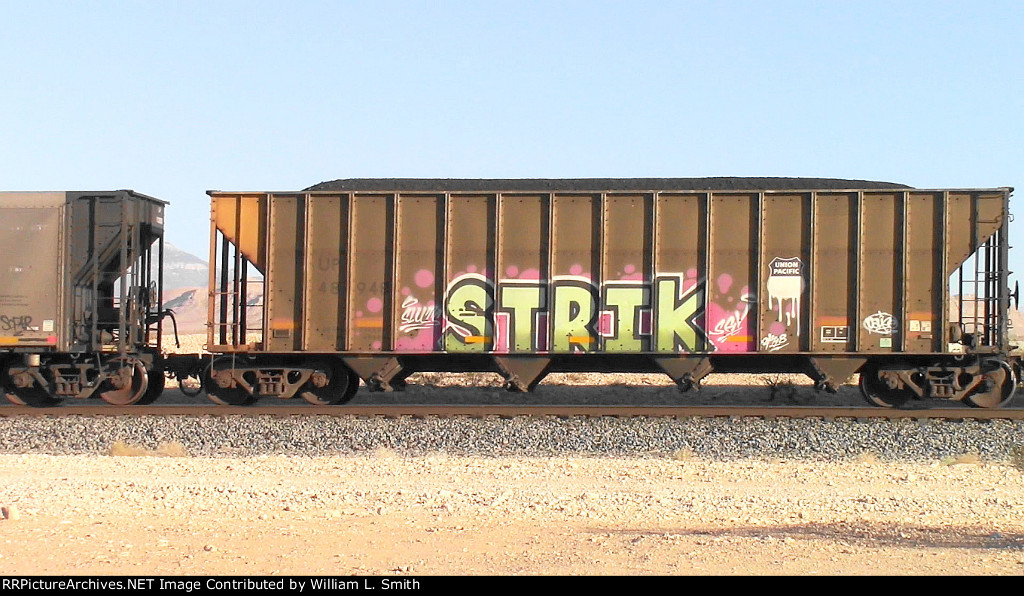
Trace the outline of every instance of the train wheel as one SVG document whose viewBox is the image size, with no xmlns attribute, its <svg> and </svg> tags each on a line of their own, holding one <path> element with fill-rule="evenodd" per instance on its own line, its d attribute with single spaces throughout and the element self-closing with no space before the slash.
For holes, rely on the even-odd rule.
<svg viewBox="0 0 1024 596">
<path fill-rule="evenodd" d="M 868 362 L 861 368 L 859 385 L 862 395 L 869 404 L 880 407 L 891 408 L 899 408 L 904 406 L 911 398 L 913 394 L 909 389 L 890 389 L 887 385 L 879 376 L 879 366 L 875 363 Z"/>
<path fill-rule="evenodd" d="M 984 378 L 983 383 L 989 389 L 985 391 L 977 391 L 965 397 L 964 402 L 971 406 L 981 408 L 994 408 L 1006 406 L 1012 401 L 1016 387 L 1015 377 L 1012 369 L 1007 362 L 1000 360 L 990 360 L 982 363 L 984 368 L 993 368 L 990 371 L 983 373 Z"/>
<path fill-rule="evenodd" d="M 138 405 L 147 405 L 156 401 L 162 393 L 165 387 L 165 376 L 162 370 L 155 369 L 148 372 L 148 385 L 144 395 L 135 403 Z"/>
<path fill-rule="evenodd" d="M 140 401 L 146 393 L 149 383 L 149 374 L 141 362 L 136 361 L 131 368 L 132 372 L 131 378 L 126 380 L 116 379 L 104 379 L 99 396 L 108 403 L 121 406 L 134 404 Z M 118 384 L 123 385 L 118 388 Z"/>
<path fill-rule="evenodd" d="M 206 371 L 203 374 L 203 381 L 202 386 L 206 389 L 208 398 L 212 401 L 220 405 L 231 406 L 243 406 L 250 405 L 256 402 L 257 398 L 249 393 L 244 389 L 238 386 L 231 388 L 222 388 L 213 379 L 211 373 L 211 368 L 207 367 Z"/>
<path fill-rule="evenodd" d="M 355 374 L 349 374 L 349 384 L 345 392 L 345 404 L 349 401 L 354 398 L 358 390 L 360 383 L 360 378 Z"/>
<path fill-rule="evenodd" d="M 190 376 L 181 376 L 177 377 L 180 391 L 185 395 L 189 397 L 195 397 L 203 390 L 203 383 L 202 376 Z"/>
<path fill-rule="evenodd" d="M 350 401 L 355 391 L 350 391 L 353 378 L 358 389 L 358 377 L 348 371 L 347 367 L 337 364 L 325 367 L 326 371 L 319 370 L 315 372 L 311 379 L 304 384 L 300 391 L 300 395 L 304 400 L 313 405 L 339 405 Z"/>
<path fill-rule="evenodd" d="M 216 389 L 207 391 L 207 395 L 210 400 L 220 405 L 233 406 L 245 406 L 250 405 L 256 402 L 256 398 L 240 387 L 230 388 L 223 388 L 217 387 Z"/>
<path fill-rule="evenodd" d="M 63 399 L 51 395 L 48 390 L 34 384 L 29 387 L 17 387 L 9 377 L 8 367 L 0 360 L 0 384 L 7 400 L 14 404 L 32 407 L 52 407 L 60 404 Z"/>
<path fill-rule="evenodd" d="M 11 388 L 9 387 L 5 389 L 5 395 L 8 401 L 17 405 L 33 407 L 50 407 L 58 405 L 63 401 L 59 398 L 52 397 L 46 390 L 37 387 L 23 388 Z"/>
</svg>

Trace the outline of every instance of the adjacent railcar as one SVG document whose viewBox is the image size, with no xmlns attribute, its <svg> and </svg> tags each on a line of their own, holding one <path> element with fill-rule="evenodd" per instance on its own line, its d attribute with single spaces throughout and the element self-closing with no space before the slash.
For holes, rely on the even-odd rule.
<svg viewBox="0 0 1024 596">
<path fill-rule="evenodd" d="M 710 372 L 802 372 L 830 391 L 859 371 L 862 393 L 874 405 L 893 407 L 912 399 L 943 398 L 988 408 L 1008 403 L 1015 388 L 1014 362 L 1009 359 L 1007 241 L 1009 188 L 925 190 L 863 181 L 786 179 L 455 180 L 352 180 L 328 182 L 301 192 L 211 192 L 211 255 L 209 349 L 216 354 L 203 381 L 210 397 L 222 404 L 246 404 L 260 397 L 302 397 L 313 404 L 346 403 L 361 379 L 373 389 L 397 389 L 415 371 L 492 371 L 502 373 L 510 389 L 530 390 L 550 371 L 663 371 L 687 390 Z"/>
<path fill-rule="evenodd" d="M 51 406 L 68 397 L 84 398 L 96 395 L 113 404 L 146 403 L 156 399 L 163 387 L 163 365 L 159 349 L 161 277 L 165 201 L 127 190 L 104 192 L 0 192 L 0 382 L 7 398 L 18 405 Z"/>
</svg>

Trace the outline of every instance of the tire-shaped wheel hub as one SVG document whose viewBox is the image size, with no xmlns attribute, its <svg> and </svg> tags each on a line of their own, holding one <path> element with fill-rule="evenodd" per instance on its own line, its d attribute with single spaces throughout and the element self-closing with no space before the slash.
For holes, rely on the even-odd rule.
<svg viewBox="0 0 1024 596">
<path fill-rule="evenodd" d="M 1013 399 L 1016 388 L 1016 377 L 1010 364 L 1000 359 L 991 359 L 982 362 L 982 372 L 983 378 L 976 389 L 962 400 L 969 405 L 980 408 L 995 408 L 1007 406 Z"/>
<path fill-rule="evenodd" d="M 355 393 L 353 389 L 353 379 L 355 383 L 355 389 L 358 389 L 358 377 L 342 364 L 337 362 L 325 362 L 319 364 L 298 393 L 304 400 L 313 405 L 338 405 L 346 403 L 351 400 Z"/>
</svg>

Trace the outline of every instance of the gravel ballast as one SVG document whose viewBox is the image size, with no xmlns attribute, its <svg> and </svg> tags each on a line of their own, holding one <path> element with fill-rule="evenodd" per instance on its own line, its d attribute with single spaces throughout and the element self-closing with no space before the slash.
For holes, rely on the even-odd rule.
<svg viewBox="0 0 1024 596">
<path fill-rule="evenodd" d="M 143 417 L 0 417 L 0 452 L 62 455 L 106 454 L 117 441 L 153 450 L 166 443 L 180 443 L 190 456 L 240 456 L 272 454 L 311 456 L 356 454 L 385 449 L 412 456 L 436 453 L 464 456 L 542 456 L 567 455 L 633 457 L 666 456 L 682 451 L 710 459 L 783 458 L 840 461 L 870 453 L 885 460 L 927 462 L 971 453 L 990 461 L 1007 460 L 1021 440 L 1024 423 L 1015 421 L 854 420 L 726 418 L 555 418 L 551 417 L 483 418 L 356 418 L 325 416 L 282 417 L 262 416 L 151 416 Z"/>
<path fill-rule="evenodd" d="M 106 455 L 117 442 L 152 450 L 167 444 L 179 444 L 188 455 L 204 457 L 271 455 L 323 456 L 363 454 L 383 449 L 410 456 L 437 454 L 489 457 L 564 456 L 645 458 L 671 456 L 681 451 L 697 457 L 720 460 L 768 458 L 843 462 L 869 453 L 883 460 L 933 463 L 942 459 L 972 454 L 989 461 L 1007 461 L 1018 444 L 1024 444 L 1024 421 L 997 420 L 885 419 L 867 417 L 882 410 L 865 409 L 864 418 L 798 418 L 540 417 L 372 417 L 308 415 L 286 417 L 246 414 L 243 409 L 226 409 L 234 415 L 108 416 L 4 416 L 0 406 L 0 454 Z M 816 393 L 809 382 L 793 376 L 786 397 L 774 396 L 760 376 L 714 375 L 702 390 L 681 394 L 661 376 L 599 376 L 554 375 L 534 393 L 511 394 L 501 389 L 498 376 L 416 377 L 406 392 L 372 393 L 361 387 L 352 405 L 508 405 L 511 400 L 530 405 L 641 405 L 852 406 L 864 403 L 855 386 L 843 386 L 837 394 Z M 189 398 L 169 389 L 159 402 L 177 405 L 209 405 L 204 396 Z"/>
</svg>

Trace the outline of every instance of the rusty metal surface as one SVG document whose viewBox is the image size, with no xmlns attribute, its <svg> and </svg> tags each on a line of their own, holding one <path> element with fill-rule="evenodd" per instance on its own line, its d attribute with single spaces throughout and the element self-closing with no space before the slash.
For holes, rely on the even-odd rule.
<svg viewBox="0 0 1024 596">
<path fill-rule="evenodd" d="M 1005 224 L 1008 189 L 922 190 L 887 184 L 851 189 L 840 184 L 810 190 L 712 191 L 649 187 L 659 179 L 637 179 L 583 192 L 598 181 L 422 181 L 346 181 L 314 187 L 335 190 L 298 193 L 212 193 L 214 239 L 220 234 L 266 275 L 267 293 L 261 349 L 268 352 L 311 352 L 498 355 L 615 353 L 668 354 L 926 354 L 946 351 L 948 315 L 945 308 L 947 278 L 963 260 Z M 235 323 L 237 314 L 218 319 L 220 329 Z M 218 352 L 237 349 L 215 337 Z"/>
<path fill-rule="evenodd" d="M 65 267 L 66 204 L 65 193 L 59 192 L 40 193 L 0 193 L 0 236 L 2 243 L 0 250 L 0 349 L 33 347 L 54 348 L 59 344 L 64 345 L 67 339 L 62 323 Z"/>
</svg>

